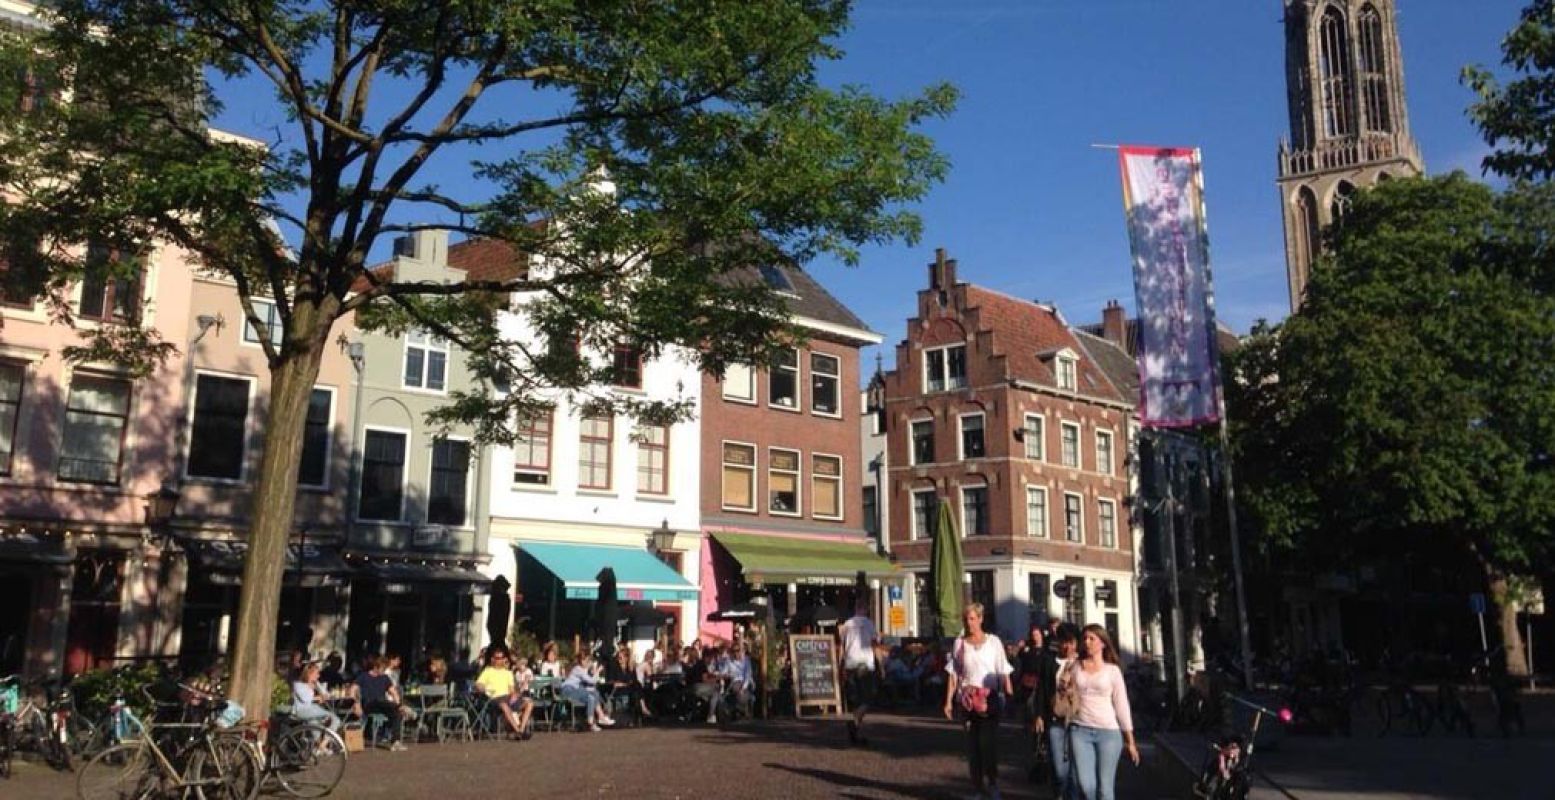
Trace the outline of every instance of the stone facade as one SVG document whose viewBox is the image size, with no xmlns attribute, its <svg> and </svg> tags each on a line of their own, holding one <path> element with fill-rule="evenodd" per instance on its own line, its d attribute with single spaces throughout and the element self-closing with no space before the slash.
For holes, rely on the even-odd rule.
<svg viewBox="0 0 1555 800">
<path fill-rule="evenodd" d="M 1283 210 L 1289 292 L 1292 311 L 1300 307 L 1313 263 L 1321 252 L 1322 231 L 1342 215 L 1350 193 L 1389 178 L 1421 175 L 1424 170 L 1418 147 L 1409 130 L 1401 49 L 1398 38 L 1395 0 L 1285 0 L 1287 84 L 1291 133 L 1278 147 L 1278 182 Z"/>
</svg>

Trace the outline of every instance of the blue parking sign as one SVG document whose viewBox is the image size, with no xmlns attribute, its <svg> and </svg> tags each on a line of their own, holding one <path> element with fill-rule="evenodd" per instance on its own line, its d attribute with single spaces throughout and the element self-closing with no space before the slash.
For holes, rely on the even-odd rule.
<svg viewBox="0 0 1555 800">
<path fill-rule="evenodd" d="M 901 601 L 903 596 L 903 591 L 901 586 L 897 585 L 890 585 L 888 588 L 888 598 L 890 602 L 897 603 Z"/>
<path fill-rule="evenodd" d="M 1472 593 L 1469 597 L 1471 613 L 1478 615 L 1482 615 L 1486 613 L 1487 609 L 1486 596 L 1482 593 Z"/>
</svg>

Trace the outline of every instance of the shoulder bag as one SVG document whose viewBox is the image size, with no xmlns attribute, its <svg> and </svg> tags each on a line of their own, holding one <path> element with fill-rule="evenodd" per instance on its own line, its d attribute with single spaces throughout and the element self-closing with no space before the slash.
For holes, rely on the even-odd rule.
<svg viewBox="0 0 1555 800">
<path fill-rule="evenodd" d="M 1079 663 L 1078 659 L 1072 659 L 1067 663 L 1061 665 L 1055 683 L 1055 689 L 1052 701 L 1052 712 L 1055 717 L 1066 720 L 1070 719 L 1078 714 L 1080 706 L 1080 695 L 1076 684 L 1075 671 Z"/>
</svg>

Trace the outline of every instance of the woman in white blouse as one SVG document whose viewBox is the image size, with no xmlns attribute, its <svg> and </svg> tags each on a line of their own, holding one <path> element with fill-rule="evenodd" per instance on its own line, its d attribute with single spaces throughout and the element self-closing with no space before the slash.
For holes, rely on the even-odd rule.
<svg viewBox="0 0 1555 800">
<path fill-rule="evenodd" d="M 1140 756 L 1134 739 L 1130 705 L 1117 653 L 1105 628 L 1092 623 L 1083 629 L 1080 660 L 1072 668 L 1074 684 L 1079 696 L 1079 708 L 1069 727 L 1073 767 L 1076 773 L 1081 794 L 1085 800 L 1115 800 L 1114 784 L 1120 756 L 1125 749 L 1134 765 L 1139 765 Z"/>
<path fill-rule="evenodd" d="M 997 636 L 983 631 L 984 607 L 978 603 L 970 603 L 963 613 L 964 633 L 956 642 L 946 666 L 948 676 L 944 712 L 947 719 L 953 719 L 956 705 L 960 704 L 967 718 L 969 766 L 976 797 L 999 800 L 997 753 L 998 727 L 1004 700 L 1013 694 L 1011 682 L 1012 667 L 1008 660 L 1002 643 Z M 978 695 L 982 695 L 984 707 L 976 709 Z"/>
</svg>

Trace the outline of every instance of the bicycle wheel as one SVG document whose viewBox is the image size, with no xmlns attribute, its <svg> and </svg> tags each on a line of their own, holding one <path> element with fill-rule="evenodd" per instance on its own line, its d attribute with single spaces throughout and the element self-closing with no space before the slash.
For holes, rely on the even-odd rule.
<svg viewBox="0 0 1555 800">
<path fill-rule="evenodd" d="M 61 738 L 61 732 L 54 730 L 44 713 L 38 713 L 32 717 L 32 737 L 40 754 L 49 766 L 60 771 L 67 771 L 73 768 L 71 753 Z"/>
<path fill-rule="evenodd" d="M 184 771 L 184 782 L 191 784 L 184 796 L 193 800 L 250 800 L 259 794 L 263 768 L 255 748 L 238 736 L 214 735 L 209 738 L 209 746 L 196 749 L 191 755 Z"/>
<path fill-rule="evenodd" d="M 1390 696 L 1386 693 L 1379 697 L 1377 704 L 1377 714 L 1379 721 L 1379 737 L 1384 737 L 1389 733 L 1393 718 L 1393 709 Z"/>
<path fill-rule="evenodd" d="M 69 716 L 66 727 L 69 748 L 75 755 L 85 758 L 93 754 L 107 743 L 98 738 L 98 726 L 83 714 L 76 712 Z"/>
<path fill-rule="evenodd" d="M 76 794 L 79 800 L 143 800 L 159 795 L 161 782 L 154 758 L 142 742 L 114 746 L 99 753 L 84 765 L 78 774 Z"/>
<path fill-rule="evenodd" d="M 1409 709 L 1415 731 L 1419 735 L 1424 736 L 1429 733 L 1435 722 L 1435 716 L 1423 696 L 1411 690 L 1406 704 Z"/>
<path fill-rule="evenodd" d="M 9 778 L 11 771 L 12 752 L 14 748 L 13 723 L 7 719 L 0 722 L 0 778 Z"/>
<path fill-rule="evenodd" d="M 302 725 L 293 728 L 271 745 L 267 772 L 274 775 L 286 792 L 298 798 L 318 798 L 332 793 L 342 778 L 346 767 L 347 751 L 343 739 L 336 733 L 318 725 Z"/>
</svg>

